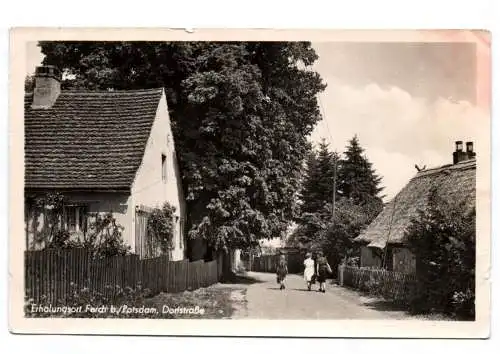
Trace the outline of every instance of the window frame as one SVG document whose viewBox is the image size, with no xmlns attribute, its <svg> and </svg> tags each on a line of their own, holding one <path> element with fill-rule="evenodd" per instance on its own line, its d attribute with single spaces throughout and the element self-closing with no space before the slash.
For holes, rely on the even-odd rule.
<svg viewBox="0 0 500 354">
<path fill-rule="evenodd" d="M 88 205 L 82 204 L 68 204 L 63 206 L 63 214 L 62 221 L 64 229 L 72 233 L 75 232 L 81 232 L 84 234 L 86 234 L 88 226 Z M 71 226 L 70 219 L 70 215 L 74 221 L 74 226 Z"/>
<path fill-rule="evenodd" d="M 161 156 L 161 171 L 162 181 L 165 182 L 167 181 L 167 158 L 166 154 L 162 153 Z"/>
</svg>

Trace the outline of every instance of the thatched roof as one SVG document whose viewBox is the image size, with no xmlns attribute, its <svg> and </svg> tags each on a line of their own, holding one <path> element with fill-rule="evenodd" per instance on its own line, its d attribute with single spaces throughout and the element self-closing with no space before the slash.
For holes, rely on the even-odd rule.
<svg viewBox="0 0 500 354">
<path fill-rule="evenodd" d="M 405 242 L 404 238 L 407 227 L 411 225 L 411 220 L 418 215 L 418 210 L 425 210 L 430 192 L 433 186 L 437 187 L 439 195 L 446 200 L 453 201 L 465 200 L 469 208 L 475 206 L 476 176 L 476 159 L 464 161 L 453 165 L 447 165 L 418 172 L 400 192 L 396 195 L 394 199 L 385 206 L 383 210 L 375 219 L 355 240 L 366 244 L 370 247 L 383 248 L 388 244 L 401 244 Z"/>
</svg>

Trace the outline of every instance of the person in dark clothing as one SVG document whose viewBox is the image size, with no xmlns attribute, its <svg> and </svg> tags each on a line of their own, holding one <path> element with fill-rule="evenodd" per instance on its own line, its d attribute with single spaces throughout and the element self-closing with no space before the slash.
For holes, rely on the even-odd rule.
<svg viewBox="0 0 500 354">
<path fill-rule="evenodd" d="M 315 284 L 317 280 L 317 252 L 313 252 L 312 254 L 312 258 L 314 262 L 314 274 L 312 278 L 311 284 Z"/>
<path fill-rule="evenodd" d="M 281 255 L 278 263 L 276 269 L 277 277 L 277 281 L 280 285 L 280 290 L 286 289 L 285 288 L 285 279 L 288 273 L 288 269 L 286 259 L 284 255 Z"/>
<path fill-rule="evenodd" d="M 317 264 L 316 266 L 317 280 L 319 283 L 319 291 L 325 293 L 326 291 L 325 283 L 327 278 L 332 272 L 331 268 L 326 258 L 320 250 L 317 255 Z"/>
</svg>

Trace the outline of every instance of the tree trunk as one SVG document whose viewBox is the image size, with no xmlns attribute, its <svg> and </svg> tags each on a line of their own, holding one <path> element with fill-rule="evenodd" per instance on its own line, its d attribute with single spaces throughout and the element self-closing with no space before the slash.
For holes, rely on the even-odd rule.
<svg viewBox="0 0 500 354">
<path fill-rule="evenodd" d="M 235 275 L 232 269 L 232 252 L 230 251 L 226 252 L 222 251 L 222 272 L 220 281 L 223 282 L 230 282 L 234 279 Z"/>
</svg>

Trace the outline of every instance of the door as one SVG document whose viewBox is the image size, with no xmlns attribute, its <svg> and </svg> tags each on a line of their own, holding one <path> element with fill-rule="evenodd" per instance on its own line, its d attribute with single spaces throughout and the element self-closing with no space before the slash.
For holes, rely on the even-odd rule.
<svg viewBox="0 0 500 354">
<path fill-rule="evenodd" d="M 136 210 L 135 225 L 135 252 L 140 258 L 144 258 L 148 256 L 147 238 L 147 224 L 148 214 L 144 211 L 140 210 Z"/>
</svg>

